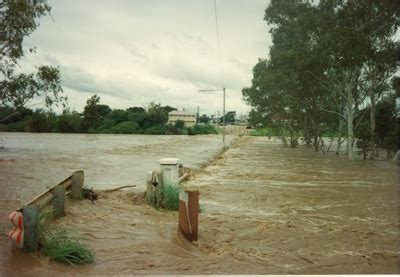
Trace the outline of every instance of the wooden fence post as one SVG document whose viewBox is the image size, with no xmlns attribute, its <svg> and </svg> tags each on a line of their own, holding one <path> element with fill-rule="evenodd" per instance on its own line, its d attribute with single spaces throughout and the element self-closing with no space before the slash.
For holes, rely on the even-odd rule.
<svg viewBox="0 0 400 277">
<path fill-rule="evenodd" d="M 32 252 L 37 250 L 38 246 L 38 208 L 33 205 L 29 205 L 22 208 L 23 217 L 24 237 L 24 245 L 23 249 L 27 252 Z"/>
<path fill-rule="evenodd" d="M 179 228 L 182 232 L 185 237 L 190 241 L 198 241 L 198 225 L 199 203 L 199 191 L 195 190 L 196 191 L 184 191 L 180 192 L 179 197 Z"/>
</svg>

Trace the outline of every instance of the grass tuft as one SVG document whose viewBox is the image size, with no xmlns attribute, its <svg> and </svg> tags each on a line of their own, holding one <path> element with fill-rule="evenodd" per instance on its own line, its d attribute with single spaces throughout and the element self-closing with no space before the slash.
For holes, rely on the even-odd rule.
<svg viewBox="0 0 400 277">
<path fill-rule="evenodd" d="M 73 238 L 71 232 L 64 229 L 56 230 L 52 232 L 47 232 L 47 233 L 43 242 L 43 253 L 56 261 L 73 265 L 92 263 L 94 260 L 94 256 L 91 252 L 86 245 Z"/>
<path fill-rule="evenodd" d="M 86 245 L 74 238 L 74 234 L 72 232 L 65 229 L 55 228 L 48 228 L 49 222 L 53 215 L 53 211 L 50 209 L 45 209 L 39 213 L 37 228 L 37 235 L 44 255 L 48 256 L 56 261 L 69 264 L 73 266 L 90 263 L 94 262 L 94 256 Z"/>
<path fill-rule="evenodd" d="M 178 211 L 179 209 L 179 186 L 175 184 L 168 184 L 164 186 L 164 208 L 170 210 Z"/>
</svg>

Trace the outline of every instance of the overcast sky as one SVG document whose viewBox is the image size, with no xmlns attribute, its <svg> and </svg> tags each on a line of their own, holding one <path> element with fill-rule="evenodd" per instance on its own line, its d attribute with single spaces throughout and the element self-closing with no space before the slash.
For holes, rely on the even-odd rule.
<svg viewBox="0 0 400 277">
<path fill-rule="evenodd" d="M 220 88 L 221 84 L 218 57 L 214 9 L 214 0 L 134 0 L 104 1 L 58 0 L 49 2 L 52 8 L 51 17 L 40 18 L 40 26 L 26 41 L 25 46 L 37 46 L 37 52 L 27 56 L 21 64 L 23 70 L 30 70 L 36 65 L 49 65 L 58 66 L 61 71 L 63 89 L 69 98 L 69 106 L 78 111 L 82 111 L 87 99 L 94 94 L 101 96 L 101 102 L 113 108 L 127 108 L 133 106 L 147 106 L 151 101 L 194 112 L 200 105 L 200 113 L 213 113 L 222 110 L 222 92 L 204 93 L 196 90 Z M 271 40 L 266 23 L 263 19 L 264 11 L 268 4 L 269 0 L 217 0 L 223 74 L 227 91 L 226 110 L 235 110 L 239 113 L 247 113 L 250 109 L 242 99 L 241 89 L 250 85 L 253 67 L 259 58 L 267 57 Z"/>
</svg>

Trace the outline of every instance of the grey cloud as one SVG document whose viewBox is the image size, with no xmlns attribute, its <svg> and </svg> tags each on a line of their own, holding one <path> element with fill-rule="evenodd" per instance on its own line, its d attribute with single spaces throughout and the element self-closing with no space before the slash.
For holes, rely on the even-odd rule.
<svg viewBox="0 0 400 277">
<path fill-rule="evenodd" d="M 220 108 L 221 103 L 219 95 L 197 93 L 198 88 L 217 88 L 221 86 L 217 50 L 213 1 L 159 0 L 149 0 L 87 1 L 75 0 L 63 1 L 49 0 L 54 21 L 50 17 L 40 18 L 41 26 L 31 36 L 28 43 L 38 46 L 37 57 L 31 59 L 27 67 L 43 62 L 60 66 L 63 86 L 74 95 L 96 93 L 111 97 L 115 108 L 125 105 L 127 101 L 149 102 L 153 100 L 181 108 L 184 107 L 209 106 L 210 111 Z M 257 58 L 267 56 L 267 49 L 270 38 L 262 18 L 265 9 L 268 4 L 268 0 L 217 0 L 218 5 L 224 78 L 229 93 L 228 99 L 240 109 L 247 109 L 241 98 L 241 89 L 250 83 L 253 65 L 257 62 Z"/>
</svg>

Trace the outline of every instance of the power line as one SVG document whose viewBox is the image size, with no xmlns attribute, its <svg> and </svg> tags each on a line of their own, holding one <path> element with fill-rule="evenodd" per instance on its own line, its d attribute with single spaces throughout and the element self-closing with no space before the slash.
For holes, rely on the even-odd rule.
<svg viewBox="0 0 400 277">
<path fill-rule="evenodd" d="M 218 23 L 217 6 L 217 0 L 214 0 L 214 8 L 215 16 L 216 28 L 217 38 L 218 54 L 219 60 L 220 74 L 222 86 L 223 88 L 225 87 L 224 82 L 222 66 L 221 52 L 220 47 L 220 41 L 219 28 Z"/>
</svg>

